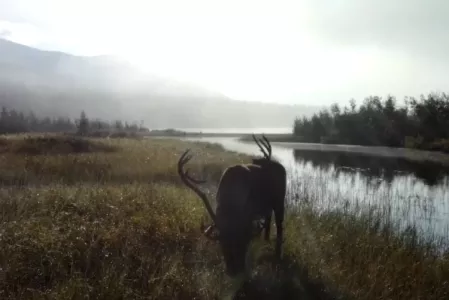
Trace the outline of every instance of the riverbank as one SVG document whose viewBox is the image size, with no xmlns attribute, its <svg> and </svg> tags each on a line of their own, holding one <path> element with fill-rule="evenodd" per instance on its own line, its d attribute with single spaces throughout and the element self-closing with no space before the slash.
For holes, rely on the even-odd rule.
<svg viewBox="0 0 449 300">
<path fill-rule="evenodd" d="M 0 200 L 0 299 L 7 299 L 145 299 L 215 299 L 227 289 L 227 280 L 223 275 L 223 263 L 218 245 L 206 240 L 199 231 L 200 223 L 208 220 L 200 200 L 181 183 L 176 172 L 177 158 L 187 148 L 192 148 L 191 174 L 208 179 L 207 187 L 212 198 L 222 172 L 229 164 L 249 162 L 251 157 L 225 151 L 217 145 L 168 139 L 90 139 L 86 142 L 40 139 L 28 140 L 16 138 L 1 143 L 0 154 Z M 237 299 L 334 299 L 340 296 L 346 299 L 446 299 L 449 294 L 449 251 L 441 256 L 442 241 L 422 239 L 414 228 L 400 234 L 388 216 L 388 208 L 352 211 L 345 207 L 318 214 L 314 203 L 319 203 L 318 194 L 309 192 L 320 188 L 311 184 L 306 186 L 293 183 L 289 188 L 288 201 L 290 205 L 286 214 L 284 256 L 278 280 L 270 263 L 276 232 L 273 227 L 270 245 L 261 240 L 252 245 L 253 280 L 243 286 Z M 48 152 L 49 142 L 53 150 Z"/>
<path fill-rule="evenodd" d="M 290 134 L 279 134 L 275 135 L 266 135 L 271 144 L 280 146 L 296 150 L 321 151 L 334 152 L 343 152 L 356 153 L 375 156 L 388 157 L 395 157 L 420 162 L 427 162 L 440 163 L 449 166 L 449 154 L 438 151 L 432 151 L 408 148 L 398 148 L 379 146 L 342 145 L 338 144 L 309 143 L 301 142 L 301 138 Z M 251 135 L 240 136 L 239 140 L 245 142 L 254 142 Z"/>
<path fill-rule="evenodd" d="M 429 151 L 405 148 L 394 148 L 378 146 L 369 146 L 345 145 L 325 144 L 303 143 L 281 142 L 270 142 L 274 145 L 277 145 L 288 148 L 299 150 L 325 151 L 330 152 L 343 152 L 356 153 L 375 156 L 386 157 L 392 157 L 401 158 L 413 161 L 422 162 L 429 162 L 440 163 L 449 166 L 449 154 L 435 151 Z"/>
<path fill-rule="evenodd" d="M 220 137 L 237 138 L 248 141 L 253 141 L 251 134 L 238 132 L 204 132 L 200 131 L 194 132 L 190 132 L 172 129 L 166 129 L 162 130 L 152 130 L 144 134 L 145 136 L 150 137 Z M 290 134 L 278 133 L 264 133 L 267 138 L 274 141 L 300 141 Z M 256 133 L 257 136 L 261 134 Z M 247 130 L 250 131 L 250 129 Z"/>
</svg>

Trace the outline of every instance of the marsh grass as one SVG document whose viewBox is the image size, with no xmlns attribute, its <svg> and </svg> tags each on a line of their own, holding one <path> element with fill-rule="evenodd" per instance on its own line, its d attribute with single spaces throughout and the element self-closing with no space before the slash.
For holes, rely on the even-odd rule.
<svg viewBox="0 0 449 300">
<path fill-rule="evenodd" d="M 110 152 L 117 150 L 115 147 L 97 142 L 90 141 L 74 136 L 73 137 L 67 136 L 27 136 L 23 137 L 19 136 L 14 136 L 10 138 L 0 138 L 0 153 L 7 153 L 27 155 L 37 155 L 41 154 L 54 155 L 62 155 L 74 153 Z"/>
<path fill-rule="evenodd" d="M 194 157 L 189 164 L 194 176 L 208 179 L 209 183 L 204 187 L 212 197 L 222 172 L 229 164 L 251 161 L 249 157 L 224 151 L 219 145 L 177 141 L 168 139 L 90 139 L 86 141 L 115 151 L 105 151 L 59 154 L 26 154 L 7 151 L 0 155 L 1 174 L 0 205 L 0 299 L 217 299 L 228 291 L 230 282 L 224 275 L 224 267 L 218 245 L 205 239 L 199 229 L 201 223 L 209 221 L 200 200 L 180 182 L 176 172 L 176 161 L 186 148 L 191 148 Z M 236 299 L 444 299 L 449 296 L 449 257 L 435 241 L 420 239 L 417 230 L 399 231 L 383 210 L 362 210 L 356 213 L 344 207 L 325 210 L 304 199 L 314 200 L 305 189 L 297 190 L 294 182 L 289 187 L 289 201 L 301 200 L 289 206 L 285 224 L 284 259 L 276 271 L 272 256 L 275 234 L 272 228 L 272 244 L 256 239 L 248 256 L 252 266 L 252 278 L 236 292 Z M 8 138 L 0 141 L 8 146 L 11 138 L 18 144 L 23 137 Z"/>
</svg>

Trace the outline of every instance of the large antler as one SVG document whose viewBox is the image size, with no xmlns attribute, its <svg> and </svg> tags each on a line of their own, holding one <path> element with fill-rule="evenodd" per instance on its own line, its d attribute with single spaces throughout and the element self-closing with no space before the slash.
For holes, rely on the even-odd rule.
<svg viewBox="0 0 449 300">
<path fill-rule="evenodd" d="M 267 149 L 268 153 L 268 159 L 271 159 L 272 150 L 271 145 L 269 141 L 263 133 L 262 136 L 265 142 L 264 144 L 262 140 L 260 140 L 264 145 Z"/>
<path fill-rule="evenodd" d="M 192 178 L 188 173 L 190 171 L 183 171 L 183 167 L 187 162 L 191 160 L 192 155 L 186 156 L 191 149 L 187 149 L 182 155 L 178 161 L 178 168 L 177 168 L 179 176 L 180 176 L 182 181 L 199 196 L 202 200 L 207 210 L 213 221 L 213 224 L 216 224 L 216 217 L 207 197 L 199 188 L 195 186 L 192 182 L 197 184 L 206 182 L 205 181 Z"/>
<path fill-rule="evenodd" d="M 271 146 L 268 140 L 265 136 L 266 135 L 262 135 L 263 139 L 259 139 L 259 142 L 256 138 L 254 134 L 252 134 L 253 139 L 256 143 L 260 149 L 266 159 L 270 160 L 271 158 L 271 153 L 272 151 Z M 265 148 L 265 149 L 260 145 L 262 144 Z"/>
<path fill-rule="evenodd" d="M 265 158 L 268 158 L 268 155 L 265 150 L 260 144 L 258 140 L 256 138 L 254 134 L 252 134 L 253 139 L 256 143 L 263 154 Z"/>
</svg>

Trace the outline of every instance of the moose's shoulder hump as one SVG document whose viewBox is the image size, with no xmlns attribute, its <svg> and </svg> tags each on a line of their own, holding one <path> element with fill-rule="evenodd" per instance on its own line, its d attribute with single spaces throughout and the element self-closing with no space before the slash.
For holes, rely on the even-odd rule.
<svg viewBox="0 0 449 300">
<path fill-rule="evenodd" d="M 243 164 L 242 166 L 246 169 L 250 171 L 257 170 L 261 169 L 261 166 L 256 164 L 251 164 L 252 163 L 248 164 Z"/>
<path fill-rule="evenodd" d="M 256 170 L 261 170 L 260 166 L 252 164 L 240 164 L 232 166 L 231 166 L 226 169 L 223 174 L 223 176 L 229 177 L 230 176 L 235 177 L 248 176 L 253 172 Z"/>
</svg>

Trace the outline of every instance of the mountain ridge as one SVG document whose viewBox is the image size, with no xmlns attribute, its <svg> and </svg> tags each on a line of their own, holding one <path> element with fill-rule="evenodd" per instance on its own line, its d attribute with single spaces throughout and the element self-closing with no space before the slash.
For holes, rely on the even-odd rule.
<svg viewBox="0 0 449 300">
<path fill-rule="evenodd" d="M 0 38 L 0 104 L 23 110 L 32 110 L 42 115 L 77 117 L 81 110 L 85 110 L 90 117 L 106 119 L 123 119 L 144 120 L 149 127 L 174 127 L 179 128 L 188 127 L 203 128 L 238 127 L 291 127 L 296 116 L 309 115 L 320 108 L 316 107 L 234 100 L 218 92 L 169 78 L 142 72 L 129 63 L 110 56 L 78 56 L 63 52 L 42 50 L 19 44 Z"/>
</svg>

